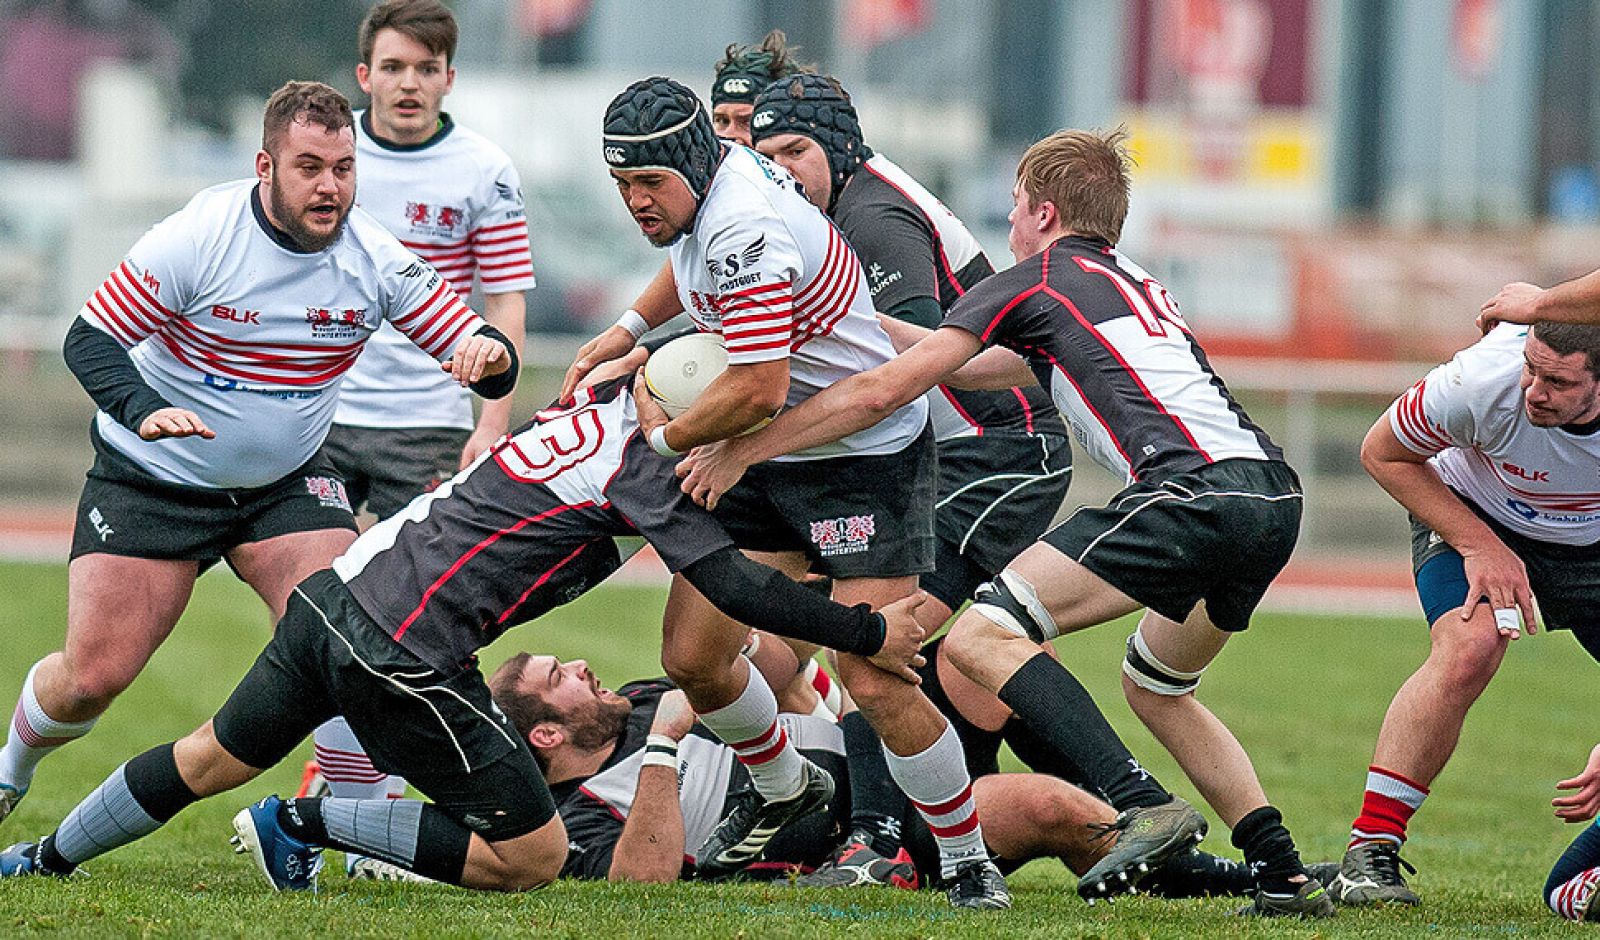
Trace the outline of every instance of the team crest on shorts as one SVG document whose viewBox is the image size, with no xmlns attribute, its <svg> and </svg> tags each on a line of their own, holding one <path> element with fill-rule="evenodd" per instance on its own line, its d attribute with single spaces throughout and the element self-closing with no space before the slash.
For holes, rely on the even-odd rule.
<svg viewBox="0 0 1600 940">
<path fill-rule="evenodd" d="M 307 476 L 305 481 L 309 494 L 317 498 L 322 506 L 329 508 L 340 508 L 351 512 L 351 508 L 343 481 L 336 478 L 325 476 Z"/>
<path fill-rule="evenodd" d="M 865 514 L 809 522 L 810 537 L 822 556 L 827 557 L 863 552 L 869 550 L 871 538 L 875 535 L 875 514 Z"/>
</svg>

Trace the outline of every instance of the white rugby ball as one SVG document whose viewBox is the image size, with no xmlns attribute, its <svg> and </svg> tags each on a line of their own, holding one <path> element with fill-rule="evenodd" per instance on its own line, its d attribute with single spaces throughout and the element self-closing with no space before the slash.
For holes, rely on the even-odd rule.
<svg viewBox="0 0 1600 940">
<path fill-rule="evenodd" d="M 670 418 L 676 418 L 688 409 L 705 389 L 727 368 L 727 353 L 719 337 L 712 333 L 696 332 L 672 340 L 650 355 L 644 368 L 644 378 L 648 393 L 659 403 Z"/>
</svg>

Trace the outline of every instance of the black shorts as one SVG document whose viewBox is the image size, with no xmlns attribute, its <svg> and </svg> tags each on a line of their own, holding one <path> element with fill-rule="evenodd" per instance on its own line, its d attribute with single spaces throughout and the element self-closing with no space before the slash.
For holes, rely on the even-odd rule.
<svg viewBox="0 0 1600 940">
<path fill-rule="evenodd" d="M 528 746 L 494 703 L 482 674 L 472 666 L 450 675 L 441 674 L 402 647 L 364 613 L 337 575 L 326 569 L 308 577 L 294 591 L 272 639 L 214 719 L 215 736 L 224 749 L 248 766 L 265 769 L 281 762 L 324 720 L 342 714 L 379 771 L 403 776 L 455 821 L 491 842 L 514 838 L 541 827 L 556 813 L 550 792 Z"/>
<path fill-rule="evenodd" d="M 1471 501 L 1461 497 L 1523 563 L 1545 627 L 1551 630 L 1571 630 L 1592 656 L 1600 660 L 1600 545 L 1577 546 L 1538 541 L 1515 532 L 1479 510 Z M 1423 523 L 1412 517 L 1412 562 L 1418 590 L 1430 626 L 1445 613 L 1463 605 L 1468 587 L 1461 555 Z"/>
<path fill-rule="evenodd" d="M 381 520 L 402 509 L 419 494 L 430 491 L 456 474 L 462 453 L 471 431 L 454 428 L 371 428 L 334 424 L 324 443 L 322 452 L 345 481 L 352 508 L 357 512 L 365 507 Z"/>
<path fill-rule="evenodd" d="M 802 551 L 811 559 L 813 571 L 836 578 L 883 578 L 922 574 L 932 570 L 934 543 L 932 519 L 937 461 L 931 431 L 926 428 L 917 439 L 897 453 L 872 456 L 845 456 L 809 461 L 760 463 L 748 469 L 742 481 L 722 496 L 715 513 L 741 549 L 769 552 Z"/>
<path fill-rule="evenodd" d="M 96 455 L 80 498 L 70 558 L 96 553 L 166 560 L 195 560 L 207 568 L 235 547 L 291 533 L 335 529 L 356 530 L 343 483 L 320 455 L 276 482 L 257 488 L 215 489 L 171 483 L 154 477 L 91 433 Z"/>
<path fill-rule="evenodd" d="M 1231 458 L 1154 483 L 1136 483 L 1119 493 L 1106 508 L 1081 508 L 1041 540 L 1067 555 L 1145 607 L 1172 620 L 1183 621 L 1202 599 L 1214 626 L 1233 633 L 1247 629 L 1251 615 L 1274 577 L 1287 563 L 1296 544 L 1304 501 L 1297 476 L 1285 462 Z"/>
<path fill-rule="evenodd" d="M 1072 460 L 1069 441 L 1065 434 L 1047 433 L 1024 434 L 999 432 L 938 443 L 938 484 L 934 515 L 936 550 L 934 571 L 920 579 L 921 587 L 953 610 L 1047 530 L 1059 510 L 1071 480 Z"/>
</svg>

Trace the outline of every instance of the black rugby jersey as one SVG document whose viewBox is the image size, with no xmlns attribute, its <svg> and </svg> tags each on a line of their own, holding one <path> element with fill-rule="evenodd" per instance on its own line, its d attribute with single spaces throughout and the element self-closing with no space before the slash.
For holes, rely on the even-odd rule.
<svg viewBox="0 0 1600 940">
<path fill-rule="evenodd" d="M 940 325 L 965 329 L 987 345 L 1002 345 L 1024 356 L 1043 387 L 1048 388 L 1079 442 L 1104 467 L 1130 481 L 1164 478 L 1224 459 L 1282 460 L 1282 452 L 1231 397 L 1163 286 L 1101 239 L 1067 236 L 1056 241 L 1044 251 L 982 282 L 958 302 Z"/>
<path fill-rule="evenodd" d="M 472 466 L 361 535 L 333 566 L 365 611 L 399 643 L 438 670 L 453 673 L 506 630 L 577 598 L 621 566 L 614 536 L 640 534 L 653 544 L 670 570 L 677 571 L 733 543 L 721 525 L 680 490 L 673 461 L 656 454 L 640 435 L 628 377 L 579 391 L 570 407 L 548 409 L 497 443 Z"/>
<path fill-rule="evenodd" d="M 926 189 L 892 162 L 876 154 L 854 173 L 840 193 L 833 213 L 835 221 L 861 260 L 876 309 L 887 314 L 916 297 L 934 297 L 946 313 L 969 290 L 995 271 L 989 260 L 964 224 Z M 933 391 L 945 401 L 933 403 L 935 431 L 939 440 L 980 435 L 988 431 L 1062 431 L 1047 389 L 1035 387 L 1004 390 L 961 390 L 941 386 Z"/>
</svg>

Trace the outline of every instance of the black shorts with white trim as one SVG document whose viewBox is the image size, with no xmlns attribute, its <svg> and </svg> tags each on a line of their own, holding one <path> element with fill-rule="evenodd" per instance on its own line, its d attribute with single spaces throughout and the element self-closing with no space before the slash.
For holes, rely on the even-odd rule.
<svg viewBox="0 0 1600 940">
<path fill-rule="evenodd" d="M 1213 624 L 1224 631 L 1243 631 L 1270 583 L 1288 562 L 1297 541 L 1304 500 L 1297 475 L 1285 462 L 1231 458 L 1155 482 L 1138 482 L 1122 490 L 1105 508 L 1081 508 L 1041 539 L 1144 606 L 1169 619 L 1183 621 L 1202 599 Z"/>
<path fill-rule="evenodd" d="M 405 649 L 369 618 L 336 575 L 325 568 L 296 587 L 271 640 L 213 720 L 217 740 L 231 755 L 249 766 L 264 769 L 282 762 L 323 720 L 343 714 L 378 770 L 401 775 L 455 821 L 491 842 L 518 837 L 539 828 L 556 813 L 550 792 L 529 748 L 493 701 L 482 674 L 470 665 L 450 675 L 442 674 Z"/>
</svg>

